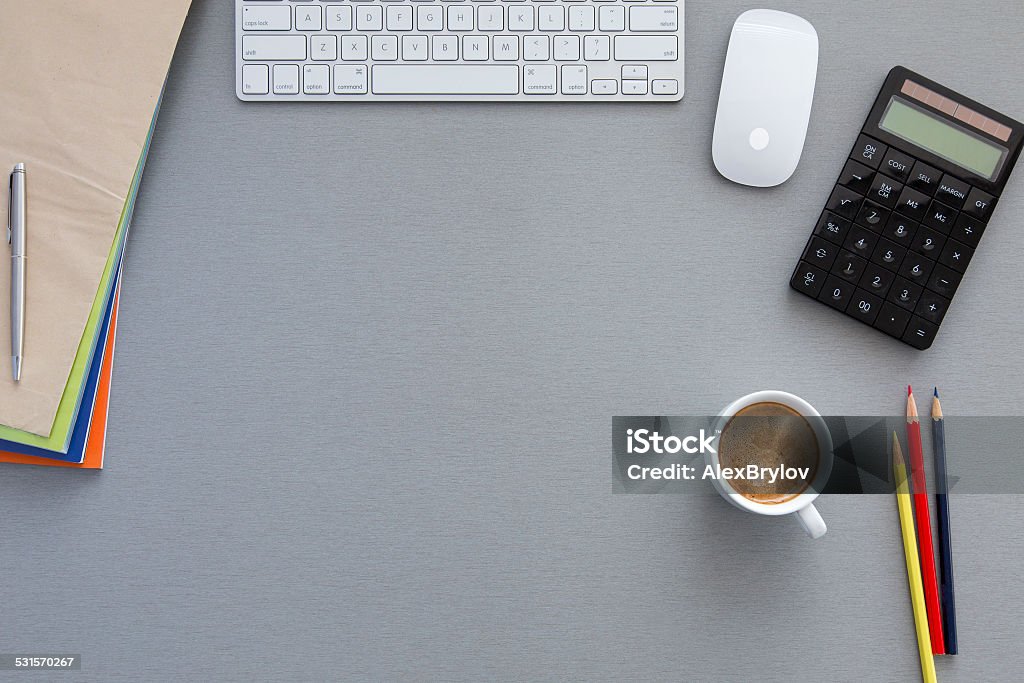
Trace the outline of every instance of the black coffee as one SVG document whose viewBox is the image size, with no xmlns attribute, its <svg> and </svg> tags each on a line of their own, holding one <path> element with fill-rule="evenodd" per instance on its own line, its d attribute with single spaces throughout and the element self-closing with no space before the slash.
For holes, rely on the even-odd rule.
<svg viewBox="0 0 1024 683">
<path fill-rule="evenodd" d="M 718 456 L 722 468 L 746 469 L 751 464 L 768 475 L 753 479 L 741 478 L 730 479 L 729 484 L 744 497 L 761 504 L 779 504 L 794 498 L 806 490 L 815 477 L 819 467 L 820 451 L 816 435 L 808 420 L 788 406 L 773 402 L 762 402 L 746 406 L 728 421 L 719 439 Z M 771 471 L 785 476 L 775 477 L 775 481 L 771 481 Z"/>
</svg>

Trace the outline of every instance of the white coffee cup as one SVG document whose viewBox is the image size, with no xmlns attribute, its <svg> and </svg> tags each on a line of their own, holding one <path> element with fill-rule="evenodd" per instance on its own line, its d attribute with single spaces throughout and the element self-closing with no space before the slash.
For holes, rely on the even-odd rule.
<svg viewBox="0 0 1024 683">
<path fill-rule="evenodd" d="M 816 475 L 804 493 L 784 502 L 769 504 L 756 502 L 737 492 L 726 479 L 713 478 L 712 482 L 723 497 L 737 507 L 757 514 L 773 516 L 794 515 L 804 530 L 813 538 L 819 538 L 827 532 L 827 526 L 813 504 L 831 474 L 833 455 L 833 445 L 831 436 L 820 414 L 808 403 L 795 395 L 779 391 L 760 391 L 743 397 L 728 405 L 720 414 L 715 429 L 720 434 L 730 419 L 742 410 L 754 404 L 770 402 L 781 404 L 790 408 L 806 418 L 813 430 L 819 447 L 819 461 Z M 717 471 L 720 465 L 717 452 L 705 452 L 705 462 Z"/>
</svg>

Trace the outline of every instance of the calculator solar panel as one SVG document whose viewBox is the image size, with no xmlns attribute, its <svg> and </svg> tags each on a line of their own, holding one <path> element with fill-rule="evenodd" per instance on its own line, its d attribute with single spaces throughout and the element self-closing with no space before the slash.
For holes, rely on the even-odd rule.
<svg viewBox="0 0 1024 683">
<path fill-rule="evenodd" d="M 920 350 L 930 348 L 985 231 L 1024 142 L 1024 125 L 904 68 L 898 66 L 890 72 L 816 224 L 790 282 L 792 288 Z"/>
</svg>

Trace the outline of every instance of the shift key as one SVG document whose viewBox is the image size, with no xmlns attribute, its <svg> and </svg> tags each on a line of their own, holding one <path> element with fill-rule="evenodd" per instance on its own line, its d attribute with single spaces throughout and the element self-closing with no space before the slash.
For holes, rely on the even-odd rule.
<svg viewBox="0 0 1024 683">
<path fill-rule="evenodd" d="M 619 61 L 675 61 L 679 60 L 677 36 L 614 36 L 615 59 Z"/>
</svg>

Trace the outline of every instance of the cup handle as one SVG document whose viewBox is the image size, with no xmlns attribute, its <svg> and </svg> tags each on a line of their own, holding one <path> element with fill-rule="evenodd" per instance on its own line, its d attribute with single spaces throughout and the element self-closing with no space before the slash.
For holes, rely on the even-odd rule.
<svg viewBox="0 0 1024 683">
<path fill-rule="evenodd" d="M 823 519 L 813 504 L 809 504 L 794 513 L 801 526 L 810 537 L 816 539 L 826 534 L 827 527 Z"/>
</svg>

